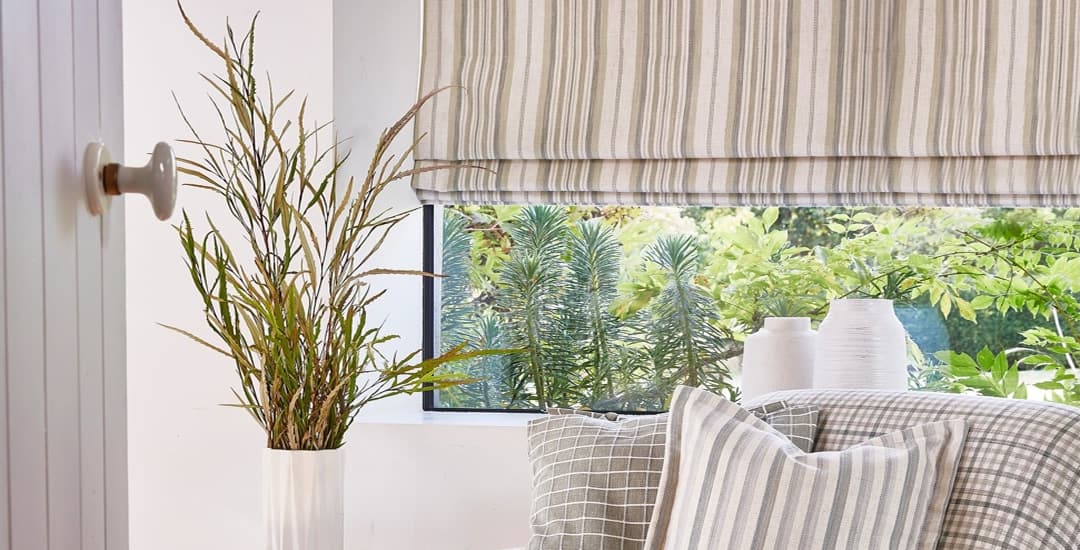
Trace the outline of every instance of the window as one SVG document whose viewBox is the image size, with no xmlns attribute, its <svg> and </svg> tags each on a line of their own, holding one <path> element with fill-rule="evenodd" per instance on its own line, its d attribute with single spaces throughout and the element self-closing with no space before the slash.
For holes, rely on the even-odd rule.
<svg viewBox="0 0 1080 550">
<path fill-rule="evenodd" d="M 446 275 L 426 286 L 426 347 L 446 349 L 462 341 L 479 348 L 521 348 L 523 352 L 482 358 L 449 367 L 468 374 L 477 383 L 425 395 L 425 408 L 436 410 L 535 410 L 545 406 L 569 406 L 621 412 L 659 412 L 675 384 L 690 383 L 733 397 L 738 393 L 742 342 L 769 316 L 808 316 L 819 322 L 832 298 L 850 296 L 891 298 L 910 336 L 909 371 L 912 388 L 1080 403 L 1080 388 L 1073 377 L 1080 333 L 1080 210 L 936 208 L 768 208 L 589 206 L 455 206 L 425 208 L 427 267 Z"/>
</svg>

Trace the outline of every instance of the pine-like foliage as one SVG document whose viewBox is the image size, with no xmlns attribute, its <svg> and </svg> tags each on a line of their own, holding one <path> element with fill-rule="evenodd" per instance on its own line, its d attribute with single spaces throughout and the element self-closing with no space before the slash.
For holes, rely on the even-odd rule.
<svg viewBox="0 0 1080 550">
<path fill-rule="evenodd" d="M 512 252 L 500 271 L 499 309 L 503 312 L 505 326 L 511 334 L 510 346 L 526 350 L 512 356 L 512 366 L 517 378 L 511 388 L 511 401 L 519 401 L 531 391 L 531 396 L 542 409 L 555 403 L 554 394 L 562 394 L 575 388 L 574 382 L 567 377 L 567 347 L 560 320 L 561 306 L 560 295 L 566 272 L 563 256 L 566 247 L 567 219 L 564 209 L 548 206 L 531 206 L 521 210 L 510 226 L 509 232 L 514 244 Z"/>
<path fill-rule="evenodd" d="M 464 390 L 472 392 L 473 399 L 482 403 L 485 408 L 497 407 L 502 408 L 522 407 L 528 404 L 524 401 L 515 401 L 508 390 L 512 386 L 515 379 L 512 365 L 509 357 L 505 355 L 492 355 L 476 358 L 469 363 L 472 368 L 466 375 L 480 381 L 475 384 L 453 387 L 450 391 Z M 498 316 L 491 314 L 483 314 L 472 325 L 472 330 L 469 341 L 474 343 L 477 349 L 507 349 L 509 345 L 506 333 Z"/>
<path fill-rule="evenodd" d="M 579 375 L 579 388 L 583 404 L 594 408 L 601 403 L 610 401 L 616 394 L 615 380 L 624 356 L 620 351 L 621 329 L 619 321 L 611 313 L 611 307 L 617 296 L 622 251 L 613 229 L 598 219 L 577 223 L 569 238 L 566 293 L 563 301 L 565 326 L 569 341 L 573 343 L 575 370 Z"/>
<path fill-rule="evenodd" d="M 690 235 L 663 236 L 646 250 L 645 258 L 656 264 L 665 272 L 666 282 L 661 294 L 651 304 L 650 340 L 652 345 L 651 354 L 657 373 L 657 385 L 662 387 L 663 395 L 669 395 L 677 384 L 706 388 L 717 393 L 726 392 L 732 400 L 737 399 L 737 392 L 731 385 L 730 373 L 725 364 L 730 339 L 715 326 L 719 319 L 715 302 L 710 293 L 693 281 L 698 268 L 698 253 L 696 240 Z"/>
<path fill-rule="evenodd" d="M 469 277 L 469 266 L 471 246 L 471 236 L 468 230 L 468 218 L 456 211 L 447 208 L 443 213 L 442 228 L 443 232 L 440 275 L 440 302 L 441 306 L 440 327 L 440 349 L 445 352 L 463 342 L 472 342 L 470 338 L 475 320 L 476 310 L 472 303 L 472 290 Z"/>
<path fill-rule="evenodd" d="M 512 363 L 507 355 L 488 355 L 455 364 L 452 368 L 455 373 L 474 380 L 474 382 L 445 389 L 439 392 L 439 401 L 443 406 L 450 407 L 495 409 L 528 407 L 531 403 L 525 398 L 512 398 L 510 389 L 522 381 L 515 376 Z M 507 349 L 507 336 L 497 315 L 487 312 L 472 318 L 464 335 L 469 349 Z"/>
</svg>

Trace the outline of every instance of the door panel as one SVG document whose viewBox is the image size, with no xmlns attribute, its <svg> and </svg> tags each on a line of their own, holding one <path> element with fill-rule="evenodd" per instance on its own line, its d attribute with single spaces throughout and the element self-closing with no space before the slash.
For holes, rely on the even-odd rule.
<svg viewBox="0 0 1080 550">
<path fill-rule="evenodd" d="M 125 206 L 123 201 L 114 201 L 112 209 L 102 222 L 102 269 L 104 391 L 105 499 L 107 504 L 106 523 L 106 547 L 111 550 L 129 547 L 127 464 L 126 305 L 125 254 Z M 117 158 L 122 158 L 124 145 L 123 126 L 122 25 L 121 0 L 99 0 L 99 29 L 109 31 L 100 33 L 101 118 L 103 139 L 112 149 Z M 147 159 L 131 159 L 133 164 L 143 165 Z"/>
<path fill-rule="evenodd" d="M 118 162 L 123 150 L 120 0 L 0 0 L 0 550 L 81 548 L 87 550 L 128 548 L 127 503 L 123 200 L 115 200 L 104 217 L 94 217 L 87 211 L 81 183 L 82 151 L 89 141 L 104 141 Z"/>
<path fill-rule="evenodd" d="M 74 138 L 74 102 L 70 100 L 74 84 L 71 3 L 63 0 L 41 0 L 41 13 L 50 15 L 39 19 L 38 31 L 45 40 L 40 40 L 40 82 L 45 84 L 40 91 L 42 198 L 39 214 L 54 213 L 51 219 L 43 219 L 41 225 L 43 230 L 41 250 L 49 252 L 44 255 L 44 332 L 45 336 L 44 375 L 47 424 L 46 450 L 49 455 L 78 457 L 80 452 L 79 386 L 71 381 L 79 378 L 79 350 L 77 345 L 61 345 L 62 342 L 78 343 L 79 317 L 71 314 L 71 305 L 77 303 L 78 279 L 75 225 L 81 204 L 79 190 L 72 182 L 77 181 L 76 144 Z M 70 488 L 80 486 L 81 468 L 77 460 L 54 460 L 47 462 L 48 492 L 49 548 L 79 548 L 81 535 L 77 530 L 60 528 L 65 523 L 81 517 L 81 499 L 70 497 Z M 63 151 L 68 154 L 46 159 L 44 152 Z"/>
<path fill-rule="evenodd" d="M 7 380 L 7 420 L 10 544 L 15 550 L 47 548 L 47 482 L 44 333 L 44 312 L 41 143 L 37 6 L 35 2 L 4 0 L 0 14 L 0 50 L 3 54 L 0 88 L 3 106 L 4 191 L 6 344 Z"/>
</svg>

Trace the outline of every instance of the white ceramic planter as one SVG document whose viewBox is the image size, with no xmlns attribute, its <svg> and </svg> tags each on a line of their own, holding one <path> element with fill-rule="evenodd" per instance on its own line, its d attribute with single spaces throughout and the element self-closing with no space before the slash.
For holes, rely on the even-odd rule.
<svg viewBox="0 0 1080 550">
<path fill-rule="evenodd" d="M 842 299 L 832 301 L 828 314 L 818 328 L 817 352 L 815 358 L 814 387 L 820 388 L 907 390 L 907 364 L 906 332 L 896 315 L 891 300 L 877 299 Z"/>
<path fill-rule="evenodd" d="M 264 524 L 267 550 L 343 550 L 344 512 L 344 462 L 343 449 L 316 451 L 293 451 L 265 449 L 263 464 L 263 484 Z"/>
<path fill-rule="evenodd" d="M 746 339 L 743 352 L 741 392 L 743 399 L 751 399 L 773 391 L 811 388 L 813 379 L 816 335 L 810 326 L 810 319 L 803 317 L 772 317 L 764 319 L 764 326 Z"/>
</svg>

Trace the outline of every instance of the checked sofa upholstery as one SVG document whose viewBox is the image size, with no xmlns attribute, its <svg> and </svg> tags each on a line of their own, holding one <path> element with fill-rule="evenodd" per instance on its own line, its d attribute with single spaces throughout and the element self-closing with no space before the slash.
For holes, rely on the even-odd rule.
<svg viewBox="0 0 1080 550">
<path fill-rule="evenodd" d="M 952 418 L 966 418 L 969 427 L 939 545 L 939 550 L 1080 550 L 1080 410 L 1051 403 L 932 393 L 840 390 L 796 390 L 769 394 L 744 404 L 748 406 L 781 399 L 794 403 L 816 404 L 821 408 L 815 452 L 841 450 L 878 435 L 923 423 Z"/>
</svg>

